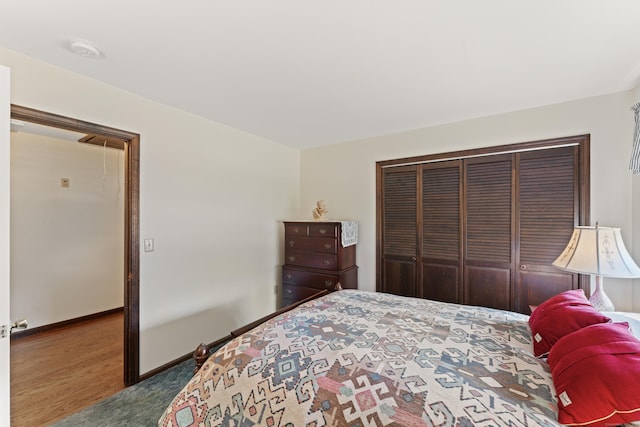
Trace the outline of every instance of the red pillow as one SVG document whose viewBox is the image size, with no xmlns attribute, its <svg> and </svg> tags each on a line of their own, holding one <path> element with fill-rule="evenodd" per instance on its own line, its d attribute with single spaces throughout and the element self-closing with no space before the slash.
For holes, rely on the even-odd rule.
<svg viewBox="0 0 640 427">
<path fill-rule="evenodd" d="M 586 297 L 583 289 L 574 289 L 559 293 L 548 299 L 537 307 L 543 307 L 551 305 L 555 305 L 561 303 L 572 302 L 585 303 L 589 303 Z"/>
<path fill-rule="evenodd" d="M 590 304 L 582 289 L 574 289 L 576 290 L 571 290 L 560 293 L 548 299 L 536 307 L 530 306 L 532 313 L 530 317 L 530 322 L 536 320 L 543 315 L 545 311 L 549 310 L 561 305 L 590 305 Z"/>
<path fill-rule="evenodd" d="M 599 426 L 611 426 L 640 420 L 640 341 L 631 334 L 627 323 L 607 323 L 588 326 L 566 336 L 559 340 L 552 348 L 548 358 L 558 399 L 558 420 L 561 424 Z"/>
<path fill-rule="evenodd" d="M 587 300 L 582 289 L 563 292 L 545 301 L 534 310 L 529 319 L 529 324 L 533 339 L 533 352 L 536 357 L 546 356 L 556 342 L 561 338 L 570 333 L 582 328 L 593 324 L 611 322 L 610 318 L 597 311 Z"/>
</svg>

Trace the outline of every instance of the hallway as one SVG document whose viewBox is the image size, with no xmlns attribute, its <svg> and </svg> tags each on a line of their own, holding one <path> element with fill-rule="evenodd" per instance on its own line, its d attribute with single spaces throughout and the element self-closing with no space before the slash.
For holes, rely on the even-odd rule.
<svg viewBox="0 0 640 427">
<path fill-rule="evenodd" d="M 11 427 L 27 427 L 47 425 L 114 394 L 124 388 L 123 371 L 123 331 L 124 314 L 120 312 L 95 319 L 30 336 L 11 339 Z"/>
</svg>

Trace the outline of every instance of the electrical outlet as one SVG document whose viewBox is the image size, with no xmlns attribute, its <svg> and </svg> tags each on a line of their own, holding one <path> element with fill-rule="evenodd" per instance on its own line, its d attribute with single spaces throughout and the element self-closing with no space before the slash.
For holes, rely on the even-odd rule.
<svg viewBox="0 0 640 427">
<path fill-rule="evenodd" d="M 150 238 L 144 240 L 144 251 L 147 252 L 153 252 L 154 250 L 154 239 Z"/>
<path fill-rule="evenodd" d="M 69 178 L 61 178 L 61 187 L 64 188 L 69 188 L 70 186 L 70 182 Z"/>
</svg>

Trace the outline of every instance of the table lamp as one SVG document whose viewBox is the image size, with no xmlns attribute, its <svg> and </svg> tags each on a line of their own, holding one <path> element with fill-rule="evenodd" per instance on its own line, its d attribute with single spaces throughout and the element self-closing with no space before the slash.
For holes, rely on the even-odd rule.
<svg viewBox="0 0 640 427">
<path fill-rule="evenodd" d="M 596 275 L 596 289 L 589 299 L 590 303 L 597 309 L 601 311 L 614 311 L 615 307 L 604 291 L 602 277 L 631 278 L 640 277 L 640 268 L 634 261 L 626 249 L 621 235 L 620 228 L 600 227 L 596 224 L 595 226 L 576 226 L 569 242 L 564 250 L 552 265 L 558 268 L 571 272 Z"/>
</svg>

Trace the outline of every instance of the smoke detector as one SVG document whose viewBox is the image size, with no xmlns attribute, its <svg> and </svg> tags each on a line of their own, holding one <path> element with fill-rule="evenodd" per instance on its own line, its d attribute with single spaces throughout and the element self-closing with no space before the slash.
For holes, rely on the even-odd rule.
<svg viewBox="0 0 640 427">
<path fill-rule="evenodd" d="M 70 48 L 72 52 L 83 57 L 88 58 L 98 58 L 102 56 L 102 54 L 99 49 L 89 42 L 84 40 L 70 40 Z"/>
</svg>

